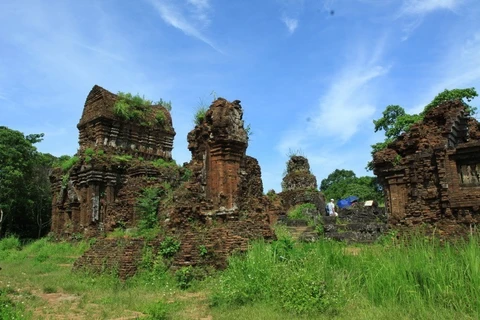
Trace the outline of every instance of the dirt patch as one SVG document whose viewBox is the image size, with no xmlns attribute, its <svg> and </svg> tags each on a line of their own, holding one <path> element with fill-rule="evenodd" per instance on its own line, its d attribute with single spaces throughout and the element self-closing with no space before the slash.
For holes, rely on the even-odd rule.
<svg viewBox="0 0 480 320">
<path fill-rule="evenodd" d="M 209 320 L 213 319 L 209 313 L 208 306 L 207 292 L 186 292 L 179 295 L 174 296 L 173 300 L 168 302 L 181 301 L 188 301 L 188 306 L 177 314 L 179 318 L 184 319 Z"/>
</svg>

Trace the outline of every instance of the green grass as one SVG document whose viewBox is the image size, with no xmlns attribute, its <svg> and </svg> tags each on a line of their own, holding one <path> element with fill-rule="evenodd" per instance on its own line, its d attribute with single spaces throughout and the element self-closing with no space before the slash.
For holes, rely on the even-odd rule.
<svg viewBox="0 0 480 320">
<path fill-rule="evenodd" d="M 96 275 L 71 271 L 71 264 L 90 246 L 88 241 L 80 241 L 75 244 L 64 242 L 51 242 L 45 238 L 23 246 L 14 236 L 0 240 L 0 302 L 9 307 L 0 309 L 0 315 L 4 318 L 63 318 L 77 314 L 84 318 L 105 319 L 133 316 L 146 319 L 194 319 L 211 316 L 216 319 L 401 319 L 479 319 L 480 313 L 480 237 L 475 235 L 464 241 L 460 240 L 454 243 L 440 243 L 436 240 L 419 237 L 408 240 L 392 239 L 381 244 L 349 246 L 342 243 L 324 240 L 313 243 L 295 243 L 286 230 L 278 226 L 277 231 L 278 240 L 271 243 L 261 241 L 252 243 L 248 252 L 231 256 L 227 269 L 216 273 L 202 281 L 196 280 L 191 269 L 184 268 L 176 273 L 167 271 L 168 262 L 152 255 L 150 250 L 145 250 L 143 259 L 139 264 L 142 271 L 126 281 L 121 281 L 112 274 Z M 66 298 L 68 303 L 49 303 L 46 296 Z"/>
</svg>

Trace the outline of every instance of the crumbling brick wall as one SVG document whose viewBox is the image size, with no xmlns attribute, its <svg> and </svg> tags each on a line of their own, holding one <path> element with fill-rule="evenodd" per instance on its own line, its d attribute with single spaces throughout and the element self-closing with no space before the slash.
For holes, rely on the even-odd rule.
<svg viewBox="0 0 480 320">
<path fill-rule="evenodd" d="M 143 187 L 163 181 L 168 181 L 173 187 L 172 201 L 159 208 L 159 227 L 163 232 L 154 240 L 160 243 L 164 234 L 177 239 L 181 245 L 172 262 L 174 267 L 206 265 L 211 265 L 221 268 L 226 266 L 228 257 L 233 251 L 247 251 L 249 241 L 255 239 L 274 239 L 274 234 L 270 226 L 268 211 L 269 202 L 264 198 L 260 167 L 257 160 L 246 155 L 248 139 L 242 119 L 243 111 L 239 100 L 231 102 L 221 98 L 212 103 L 204 118 L 188 135 L 188 146 L 193 159 L 180 170 L 162 172 L 154 168 L 142 166 L 135 162 L 121 169 L 124 174 L 116 173 L 113 177 L 122 182 L 120 189 L 114 189 L 114 202 L 111 208 L 117 213 L 114 218 L 135 222 L 133 207 L 134 195 Z M 116 243 L 109 239 L 98 239 L 96 243 L 76 264 L 76 269 L 94 263 L 97 269 L 101 264 L 103 254 Z M 133 271 L 130 262 L 118 262 L 118 257 L 124 251 L 111 249 L 116 252 L 117 265 L 129 276 Z M 140 247 L 135 240 L 129 255 L 139 260 L 138 252 Z M 187 181 L 180 181 L 181 170 L 191 173 Z"/>
<path fill-rule="evenodd" d="M 287 163 L 286 173 L 282 181 L 282 191 L 279 195 L 281 198 L 284 211 L 287 212 L 292 208 L 297 205 L 308 203 L 311 203 L 315 205 L 317 209 L 317 215 L 323 214 L 325 205 L 325 200 L 323 194 L 318 189 L 316 177 L 311 173 L 308 159 L 302 156 L 297 156 L 295 155 L 290 157 L 289 161 Z"/>
<path fill-rule="evenodd" d="M 133 226 L 136 221 L 134 206 L 135 200 L 142 189 L 153 184 L 169 183 L 173 185 L 178 184 L 180 173 L 176 170 L 155 167 L 148 161 L 160 159 L 171 160 L 171 154 L 175 132 L 173 128 L 170 113 L 162 106 L 150 106 L 152 110 L 162 111 L 164 118 L 163 123 L 154 122 L 148 123 L 132 120 L 125 120 L 116 115 L 113 109 L 118 96 L 96 85 L 90 91 L 86 100 L 82 116 L 78 125 L 79 133 L 79 149 L 76 155 L 79 160 L 65 173 L 60 167 L 52 171 L 51 178 L 53 198 L 52 223 L 52 231 L 59 236 L 69 236 L 78 233 L 88 236 L 98 236 L 120 225 Z"/>
<path fill-rule="evenodd" d="M 478 133 L 479 124 L 466 113 L 465 106 L 462 101 L 449 101 L 441 104 L 427 113 L 421 123 L 413 125 L 409 131 L 402 135 L 385 149 L 374 154 L 374 172 L 379 178 L 384 187 L 386 198 L 386 205 L 389 216 L 389 223 L 392 227 L 406 230 L 422 226 L 443 236 L 449 236 L 466 233 L 480 221 L 480 184 L 478 179 L 480 171 L 480 141 Z"/>
</svg>

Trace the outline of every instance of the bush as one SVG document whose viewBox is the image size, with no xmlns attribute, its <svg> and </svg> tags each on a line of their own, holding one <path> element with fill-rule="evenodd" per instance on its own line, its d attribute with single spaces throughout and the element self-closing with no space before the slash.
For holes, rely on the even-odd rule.
<svg viewBox="0 0 480 320">
<path fill-rule="evenodd" d="M 21 246 L 20 240 L 17 237 L 13 236 L 8 236 L 0 240 L 0 251 L 15 250 L 20 250 Z"/>
<path fill-rule="evenodd" d="M 196 125 L 200 125 L 204 122 L 207 110 L 208 110 L 207 107 L 203 106 L 199 106 L 201 107 L 198 107 L 194 115 L 194 124 Z"/>
<path fill-rule="evenodd" d="M 188 267 L 183 267 L 179 269 L 175 272 L 175 277 L 177 284 L 177 285 L 180 289 L 184 290 L 190 287 L 191 283 L 194 279 L 194 275 L 193 268 L 190 266 L 186 266 Z"/>
<path fill-rule="evenodd" d="M 147 308 L 146 312 L 149 316 L 145 319 L 152 320 L 164 320 L 169 319 L 168 314 L 168 307 L 166 303 L 162 301 L 158 301 L 158 302 L 152 305 L 148 308 Z"/>
<path fill-rule="evenodd" d="M 160 249 L 159 251 L 161 255 L 165 258 L 170 258 L 174 256 L 179 250 L 181 245 L 181 242 L 173 237 L 167 236 L 165 238 L 160 245 Z"/>
<path fill-rule="evenodd" d="M 76 156 L 75 156 L 66 159 L 60 163 L 60 167 L 61 167 L 63 172 L 68 172 L 79 160 L 80 159 Z"/>
<path fill-rule="evenodd" d="M 293 220 L 304 219 L 308 220 L 309 219 L 313 216 L 313 214 L 316 210 L 316 208 L 314 204 L 310 203 L 306 203 L 304 204 L 298 205 L 291 209 L 287 214 L 288 218 Z"/>
<path fill-rule="evenodd" d="M 160 189 L 153 187 L 148 187 L 143 190 L 141 194 L 137 199 L 135 208 L 138 213 L 140 217 L 138 224 L 138 227 L 140 231 L 148 229 L 153 229 L 158 225 L 157 212 L 160 201 L 159 195 Z"/>
<path fill-rule="evenodd" d="M 152 125 L 154 120 L 160 124 L 165 124 L 166 116 L 163 109 L 152 108 L 153 102 L 137 94 L 133 95 L 129 93 L 118 92 L 116 101 L 114 105 L 114 114 L 123 119 L 128 120 L 133 120 L 138 121 L 141 125 L 145 125 L 149 126 Z M 171 103 L 161 99 L 154 105 L 161 105 L 170 112 L 171 109 Z"/>
</svg>

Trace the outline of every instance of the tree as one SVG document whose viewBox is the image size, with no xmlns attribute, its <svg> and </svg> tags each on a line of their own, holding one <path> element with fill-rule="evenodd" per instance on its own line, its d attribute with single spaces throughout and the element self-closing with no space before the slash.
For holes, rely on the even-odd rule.
<svg viewBox="0 0 480 320">
<path fill-rule="evenodd" d="M 353 178 L 357 178 L 354 172 L 350 170 L 343 170 L 336 169 L 335 171 L 328 175 L 329 176 L 321 181 L 320 189 L 323 193 L 324 192 L 329 189 L 332 185 L 337 185 L 340 183 Z"/>
<path fill-rule="evenodd" d="M 413 124 L 422 121 L 427 112 L 441 103 L 445 101 L 456 100 L 460 99 L 461 100 L 465 99 L 469 102 L 478 95 L 475 88 L 468 88 L 464 89 L 454 89 L 450 90 L 446 89 L 435 97 L 430 103 L 426 105 L 423 111 L 419 114 L 407 114 L 401 106 L 395 105 L 388 105 L 382 114 L 382 117 L 376 120 L 373 120 L 375 132 L 382 130 L 385 132 L 385 140 L 381 142 L 371 145 L 372 149 L 371 153 L 373 159 L 373 155 L 377 152 L 384 149 L 392 142 L 396 139 L 403 133 L 407 132 Z M 471 106 L 466 103 L 466 110 L 471 113 L 476 113 L 477 108 Z M 373 170 L 373 165 L 372 161 L 368 161 L 366 169 Z"/>
<path fill-rule="evenodd" d="M 51 200 L 48 176 L 51 165 L 55 158 L 38 152 L 34 144 L 42 140 L 43 134 L 34 134 L 25 136 L 20 132 L 0 125 L 0 208 L 3 214 L 0 220 L 0 237 L 9 232 L 24 237 L 35 237 L 41 234 L 51 214 Z"/>
<path fill-rule="evenodd" d="M 383 192 L 375 177 L 364 176 L 362 177 L 357 177 L 353 171 L 349 170 L 341 170 L 337 169 L 326 178 L 322 180 L 320 189 L 325 195 L 326 199 L 341 199 L 353 195 L 359 197 L 360 201 L 375 200 L 378 202 L 383 202 Z"/>
</svg>

